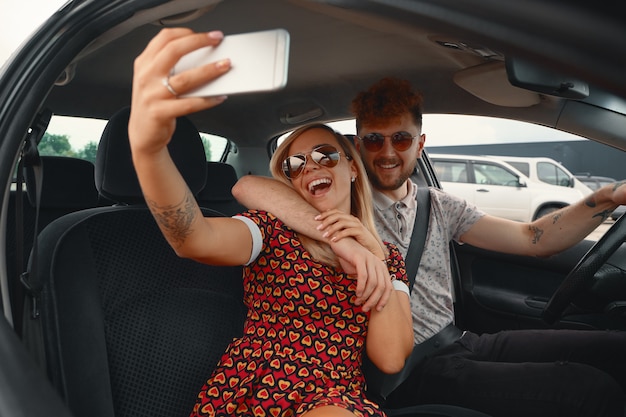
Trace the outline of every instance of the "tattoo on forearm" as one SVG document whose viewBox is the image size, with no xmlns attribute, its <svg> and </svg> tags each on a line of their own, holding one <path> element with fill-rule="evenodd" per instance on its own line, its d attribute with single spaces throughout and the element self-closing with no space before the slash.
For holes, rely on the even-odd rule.
<svg viewBox="0 0 626 417">
<path fill-rule="evenodd" d="M 596 207 L 596 203 L 595 198 L 593 193 L 589 198 L 585 200 L 585 205 L 591 208 L 592 208 Z"/>
<path fill-rule="evenodd" d="M 543 229 L 541 229 L 536 226 L 529 226 L 529 231 L 530 229 L 533 233 L 533 237 L 532 242 L 533 244 L 537 244 L 539 241 L 544 232 Z"/>
<path fill-rule="evenodd" d="M 557 212 L 557 213 L 553 215 L 552 220 L 552 224 L 556 224 L 560 218 L 561 218 L 562 214 L 561 212 Z"/>
<path fill-rule="evenodd" d="M 602 222 L 608 219 L 612 212 L 611 210 L 603 210 L 603 211 L 593 214 L 591 218 L 600 218 Z M 596 208 L 597 204 L 594 193 L 585 201 L 585 205 L 591 208 Z M 620 181 L 613 184 L 612 192 L 613 191 L 626 184 L 626 181 Z"/>
<path fill-rule="evenodd" d="M 600 217 L 602 219 L 602 223 L 603 222 L 608 219 L 612 212 L 613 211 L 608 210 L 604 210 L 604 211 L 597 213 L 592 216 L 592 218 Z"/>
<path fill-rule="evenodd" d="M 192 233 L 191 225 L 195 217 L 195 201 L 193 195 L 188 191 L 180 203 L 168 206 L 159 206 L 155 201 L 147 201 L 153 215 L 168 239 L 177 246 L 182 245 L 187 237 Z"/>
</svg>

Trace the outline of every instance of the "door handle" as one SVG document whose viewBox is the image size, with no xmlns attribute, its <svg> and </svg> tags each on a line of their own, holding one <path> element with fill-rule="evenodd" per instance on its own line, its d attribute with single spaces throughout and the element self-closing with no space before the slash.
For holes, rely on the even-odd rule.
<svg viewBox="0 0 626 417">
<path fill-rule="evenodd" d="M 546 305 L 549 300 L 545 298 L 539 297 L 529 297 L 525 299 L 525 301 L 526 305 L 532 308 L 540 309 L 544 309 Z"/>
</svg>

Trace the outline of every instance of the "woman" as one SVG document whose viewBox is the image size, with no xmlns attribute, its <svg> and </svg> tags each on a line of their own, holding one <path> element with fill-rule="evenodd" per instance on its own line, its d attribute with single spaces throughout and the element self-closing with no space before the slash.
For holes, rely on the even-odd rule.
<svg viewBox="0 0 626 417">
<path fill-rule="evenodd" d="M 320 211 L 343 218 L 349 213 L 362 221 L 353 234 L 364 246 L 351 237 L 331 241 L 307 239 L 297 235 L 268 212 L 249 211 L 233 218 L 204 218 L 192 195 L 170 157 L 166 146 L 174 130 L 176 117 L 220 104 L 225 98 L 179 98 L 174 92 L 181 94 L 224 74 L 230 67 L 228 60 L 214 63 L 167 78 L 170 69 L 182 55 L 200 47 L 219 44 L 222 33 L 196 34 L 186 29 L 166 29 L 156 36 L 136 60 L 129 133 L 134 164 L 147 202 L 165 237 L 179 256 L 214 265 L 244 265 L 244 295 L 248 313 L 243 336 L 230 344 L 212 376 L 201 390 L 191 416 L 210 415 L 350 416 L 385 415 L 364 396 L 365 383 L 361 370 L 363 346 L 372 361 L 384 372 L 398 372 L 411 351 L 413 338 L 407 286 L 399 280 L 391 281 L 389 273 L 406 282 L 403 260 L 394 245 L 382 244 L 374 229 L 371 212 L 371 195 L 363 166 L 349 141 L 326 126 L 318 124 L 299 129 L 281 144 L 270 163 L 273 175 L 284 180 Z M 384 308 L 368 309 L 364 304 L 371 295 L 364 282 L 380 280 L 400 290 L 389 292 Z"/>
</svg>

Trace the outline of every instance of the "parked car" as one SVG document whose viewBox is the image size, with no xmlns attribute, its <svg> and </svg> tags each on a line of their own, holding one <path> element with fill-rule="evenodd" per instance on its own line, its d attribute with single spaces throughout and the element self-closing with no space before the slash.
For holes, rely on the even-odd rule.
<svg viewBox="0 0 626 417">
<path fill-rule="evenodd" d="M 577 179 L 574 175 L 558 162 L 551 158 L 543 157 L 523 157 L 507 156 L 489 155 L 490 157 L 499 159 L 504 161 L 516 168 L 521 172 L 532 180 L 558 186 L 574 188 L 580 191 L 585 195 L 591 194 L 592 189 L 584 183 Z"/>
<path fill-rule="evenodd" d="M 595 191 L 596 190 L 606 185 L 611 184 L 616 182 L 617 179 L 603 176 L 595 176 L 588 174 L 577 174 L 576 177 L 579 181 L 586 185 L 591 189 Z"/>
<path fill-rule="evenodd" d="M 288 81 L 284 89 L 270 93 L 234 95 L 219 107 L 182 118 L 183 139 L 201 133 L 219 136 L 228 140 L 218 164 L 205 164 L 203 149 L 181 152 L 181 167 L 190 170 L 185 177 L 210 216 L 226 214 L 215 203 L 229 201 L 232 181 L 246 174 L 268 175 L 268 161 L 278 136 L 310 121 L 330 122 L 350 118 L 350 99 L 385 75 L 406 78 L 423 91 L 427 114 L 476 115 L 529 122 L 572 133 L 609 145 L 620 156 L 626 148 L 626 60 L 626 22 L 616 10 L 597 2 L 566 2 L 554 0 L 483 1 L 479 0 L 348 1 L 336 0 L 70 0 L 27 39 L 0 71 L 0 183 L 4 188 L 0 219 L 0 288 L 4 317 L 0 319 L 0 408 L 3 417 L 188 415 L 199 389 L 226 345 L 242 329 L 241 268 L 207 267 L 175 256 L 162 237 L 141 199 L 125 142 L 126 126 L 119 121 L 130 105 L 134 59 L 163 27 L 184 26 L 199 31 L 221 29 L 226 35 L 282 27 L 291 34 Z M 623 286 L 626 221 L 616 221 L 597 245 L 587 239 L 561 254 L 545 259 L 482 251 L 467 245 L 454 245 L 456 324 L 477 333 L 532 328 L 626 329 Z M 37 144 L 53 118 L 68 116 L 105 122 L 94 166 L 70 156 L 36 156 Z M 441 186 L 427 155 L 419 164 L 420 186 Z M 426 415 L 423 409 L 404 415 Z"/>
<path fill-rule="evenodd" d="M 444 191 L 450 192 L 471 202 L 489 214 L 517 221 L 530 221 L 543 216 L 560 208 L 581 200 L 584 195 L 580 190 L 531 179 L 511 164 L 497 157 L 477 156 L 453 154 L 428 154 Z M 568 184 L 572 183 L 569 177 L 565 177 Z"/>
</svg>

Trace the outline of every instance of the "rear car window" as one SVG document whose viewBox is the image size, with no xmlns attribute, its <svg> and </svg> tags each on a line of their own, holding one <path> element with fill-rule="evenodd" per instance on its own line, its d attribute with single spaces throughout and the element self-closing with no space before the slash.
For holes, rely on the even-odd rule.
<svg viewBox="0 0 626 417">
<path fill-rule="evenodd" d="M 47 130 L 39 143 L 39 151 L 41 155 L 74 157 L 88 160 L 95 163 L 97 147 L 102 133 L 106 125 L 106 120 L 62 116 L 54 115 L 51 120 Z M 222 161 L 229 148 L 229 139 L 219 136 L 200 132 L 206 155 L 207 161 Z"/>
</svg>

